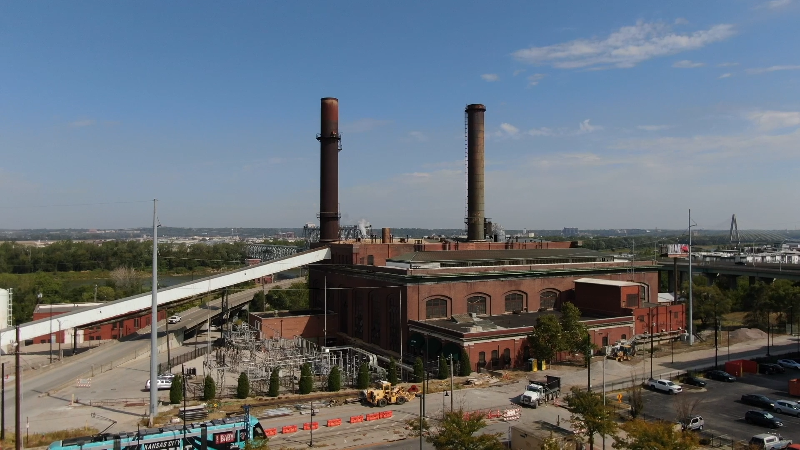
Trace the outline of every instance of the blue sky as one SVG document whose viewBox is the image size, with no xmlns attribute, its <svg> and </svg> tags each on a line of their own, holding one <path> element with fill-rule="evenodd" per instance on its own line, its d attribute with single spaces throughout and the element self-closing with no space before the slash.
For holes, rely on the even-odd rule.
<svg viewBox="0 0 800 450">
<path fill-rule="evenodd" d="M 172 226 L 297 227 L 317 219 L 319 163 L 319 98 L 339 97 L 343 150 L 340 154 L 340 201 L 344 224 L 364 219 L 379 227 L 462 227 L 465 201 L 463 110 L 467 103 L 486 104 L 486 214 L 507 228 L 683 228 L 688 207 L 701 228 L 726 228 L 734 212 L 741 228 L 797 228 L 800 220 L 794 198 L 799 189 L 800 118 L 800 0 L 617 2 L 78 2 L 2 2 L 0 14 L 0 228 L 65 227 L 109 228 L 147 226 L 152 205 L 137 202 L 159 197 L 161 224 Z"/>
</svg>

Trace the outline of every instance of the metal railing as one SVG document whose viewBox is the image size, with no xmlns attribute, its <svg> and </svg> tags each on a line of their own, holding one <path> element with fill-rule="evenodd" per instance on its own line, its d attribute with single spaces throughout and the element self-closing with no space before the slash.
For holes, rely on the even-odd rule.
<svg viewBox="0 0 800 450">
<path fill-rule="evenodd" d="M 197 347 L 193 350 L 187 353 L 182 354 L 172 358 L 167 362 L 158 364 L 158 374 L 169 372 L 171 368 L 184 363 L 205 355 L 208 353 L 208 347 L 204 346 L 202 347 Z"/>
</svg>

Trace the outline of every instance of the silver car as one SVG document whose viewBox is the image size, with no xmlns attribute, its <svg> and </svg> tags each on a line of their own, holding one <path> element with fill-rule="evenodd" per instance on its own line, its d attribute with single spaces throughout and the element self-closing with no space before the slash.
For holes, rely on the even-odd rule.
<svg viewBox="0 0 800 450">
<path fill-rule="evenodd" d="M 786 400 L 776 400 L 774 403 L 774 412 L 800 417 L 800 404 L 794 401 Z"/>
</svg>

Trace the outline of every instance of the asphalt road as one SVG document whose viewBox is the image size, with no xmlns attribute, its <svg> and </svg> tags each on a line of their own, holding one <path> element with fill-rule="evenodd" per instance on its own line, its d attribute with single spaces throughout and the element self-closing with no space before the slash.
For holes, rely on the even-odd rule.
<svg viewBox="0 0 800 450">
<path fill-rule="evenodd" d="M 705 389 L 693 388 L 687 385 L 684 393 L 676 395 L 669 395 L 656 392 L 645 392 L 645 413 L 665 420 L 676 421 L 675 406 L 681 396 L 692 398 L 701 397 L 702 401 L 696 409 L 696 413 L 704 417 L 706 431 L 715 435 L 727 435 L 735 439 L 747 441 L 756 434 L 777 431 L 765 427 L 746 423 L 743 418 L 746 411 L 759 408 L 741 403 L 740 399 L 743 394 L 758 394 L 765 395 L 774 400 L 783 399 L 796 400 L 788 395 L 788 379 L 800 377 L 800 371 L 787 369 L 787 373 L 774 375 L 748 374 L 732 383 L 709 380 Z M 773 414 L 784 422 L 784 427 L 777 430 L 780 434 L 796 443 L 800 443 L 800 419 L 782 414 Z"/>
</svg>

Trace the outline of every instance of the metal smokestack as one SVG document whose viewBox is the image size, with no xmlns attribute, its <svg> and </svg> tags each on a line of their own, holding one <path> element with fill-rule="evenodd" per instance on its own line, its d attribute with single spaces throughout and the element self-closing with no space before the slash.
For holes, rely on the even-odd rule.
<svg viewBox="0 0 800 450">
<path fill-rule="evenodd" d="M 339 238 L 339 222 L 340 216 L 338 204 L 338 153 L 341 149 L 340 143 L 341 139 L 338 128 L 339 107 L 337 98 L 321 98 L 321 130 L 317 138 L 320 143 L 320 211 L 318 217 L 320 221 L 320 243 L 336 242 Z"/>
<path fill-rule="evenodd" d="M 486 109 L 483 104 L 471 104 L 466 107 L 468 126 L 468 182 L 467 201 L 468 205 L 467 232 L 469 241 L 476 241 L 485 239 L 484 232 L 484 173 L 485 157 L 484 134 L 484 117 Z"/>
</svg>

